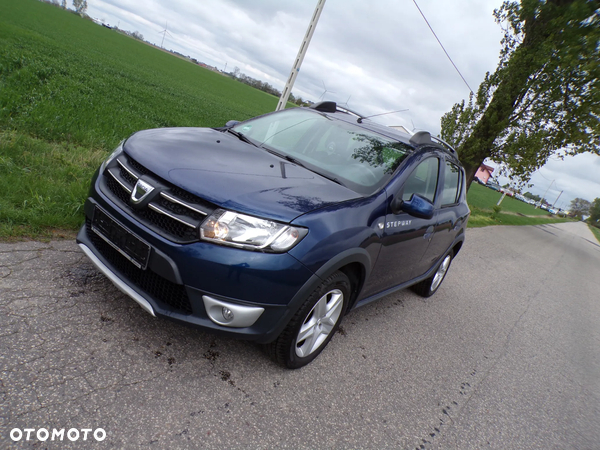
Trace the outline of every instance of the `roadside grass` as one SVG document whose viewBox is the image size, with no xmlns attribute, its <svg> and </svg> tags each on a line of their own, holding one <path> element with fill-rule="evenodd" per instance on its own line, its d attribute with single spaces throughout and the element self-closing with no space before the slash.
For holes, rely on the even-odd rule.
<svg viewBox="0 0 600 450">
<path fill-rule="evenodd" d="M 502 201 L 499 212 L 495 212 L 494 208 L 503 194 L 476 183 L 472 183 L 468 192 L 467 199 L 471 211 L 471 215 L 468 223 L 468 227 L 481 227 L 493 225 L 535 225 L 548 223 L 567 222 L 572 221 L 572 219 L 556 217 L 541 209 L 507 196 Z"/>
<path fill-rule="evenodd" d="M 11 236 L 32 236 L 55 235 L 56 229 L 73 230 L 80 226 L 83 220 L 83 203 L 86 197 L 92 173 L 106 156 L 106 152 L 102 149 L 91 150 L 87 147 L 63 143 L 50 143 L 15 132 L 0 132 L 0 190 L 3 194 L 0 198 L 0 238 L 7 238 Z"/>
<path fill-rule="evenodd" d="M 504 213 L 500 212 L 493 217 L 489 211 L 475 208 L 471 208 L 471 215 L 468 223 L 468 227 L 482 227 L 494 225 L 537 225 L 551 223 L 572 222 L 572 219 L 547 216 L 528 217 Z"/>
<path fill-rule="evenodd" d="M 597 228 L 589 224 L 588 225 L 588 226 L 598 241 L 600 242 L 600 229 Z"/>
</svg>

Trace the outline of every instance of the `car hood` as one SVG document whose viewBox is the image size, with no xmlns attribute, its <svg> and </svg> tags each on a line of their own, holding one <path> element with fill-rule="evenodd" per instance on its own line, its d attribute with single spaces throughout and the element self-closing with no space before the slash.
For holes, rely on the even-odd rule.
<svg viewBox="0 0 600 450">
<path fill-rule="evenodd" d="M 289 222 L 300 215 L 322 207 L 360 197 L 357 193 L 302 167 L 282 159 L 264 150 L 242 141 L 232 134 L 208 128 L 164 128 L 141 131 L 134 134 L 124 144 L 125 152 L 155 174 L 175 185 L 223 208 L 282 221 Z"/>
</svg>

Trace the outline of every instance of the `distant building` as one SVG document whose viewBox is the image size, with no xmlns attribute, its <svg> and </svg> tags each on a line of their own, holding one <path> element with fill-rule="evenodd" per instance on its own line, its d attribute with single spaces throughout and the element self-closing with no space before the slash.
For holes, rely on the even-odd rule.
<svg viewBox="0 0 600 450">
<path fill-rule="evenodd" d="M 491 167 L 484 164 L 482 164 L 477 171 L 475 175 L 478 179 L 482 181 L 484 184 L 488 182 L 489 179 L 492 175 L 493 170 L 495 169 Z"/>
</svg>

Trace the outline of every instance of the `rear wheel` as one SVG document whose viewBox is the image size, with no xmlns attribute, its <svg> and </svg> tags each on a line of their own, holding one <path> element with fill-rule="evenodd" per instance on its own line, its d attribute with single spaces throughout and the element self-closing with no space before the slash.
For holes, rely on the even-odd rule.
<svg viewBox="0 0 600 450">
<path fill-rule="evenodd" d="M 433 276 L 411 287 L 412 290 L 419 295 L 425 297 L 430 297 L 436 292 L 444 279 L 450 266 L 453 257 L 453 253 L 452 251 L 444 257 Z"/>
<path fill-rule="evenodd" d="M 277 339 L 272 343 L 267 345 L 267 351 L 274 360 L 287 367 L 293 369 L 302 367 L 316 358 L 329 342 L 337 330 L 348 305 L 349 296 L 351 291 L 349 279 L 343 272 L 336 272 L 324 281 L 308 298 Z"/>
</svg>

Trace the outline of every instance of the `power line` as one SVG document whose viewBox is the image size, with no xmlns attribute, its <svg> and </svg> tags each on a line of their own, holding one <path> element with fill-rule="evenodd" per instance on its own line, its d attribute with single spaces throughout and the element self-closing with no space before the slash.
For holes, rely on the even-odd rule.
<svg viewBox="0 0 600 450">
<path fill-rule="evenodd" d="M 424 14 L 415 0 L 413 1 L 429 28 L 441 47 L 444 52 L 455 69 L 471 92 L 473 95 L 473 91 L 459 70 L 446 50 L 438 37 L 431 26 Z"/>
<path fill-rule="evenodd" d="M 543 178 L 548 181 L 553 181 L 555 182 L 555 178 L 554 180 L 550 180 L 550 179 L 545 177 L 541 172 L 541 170 L 537 170 L 537 172 L 536 173 Z M 560 189 L 557 184 L 556 182 L 555 184 L 557 185 L 557 189 Z"/>
</svg>

